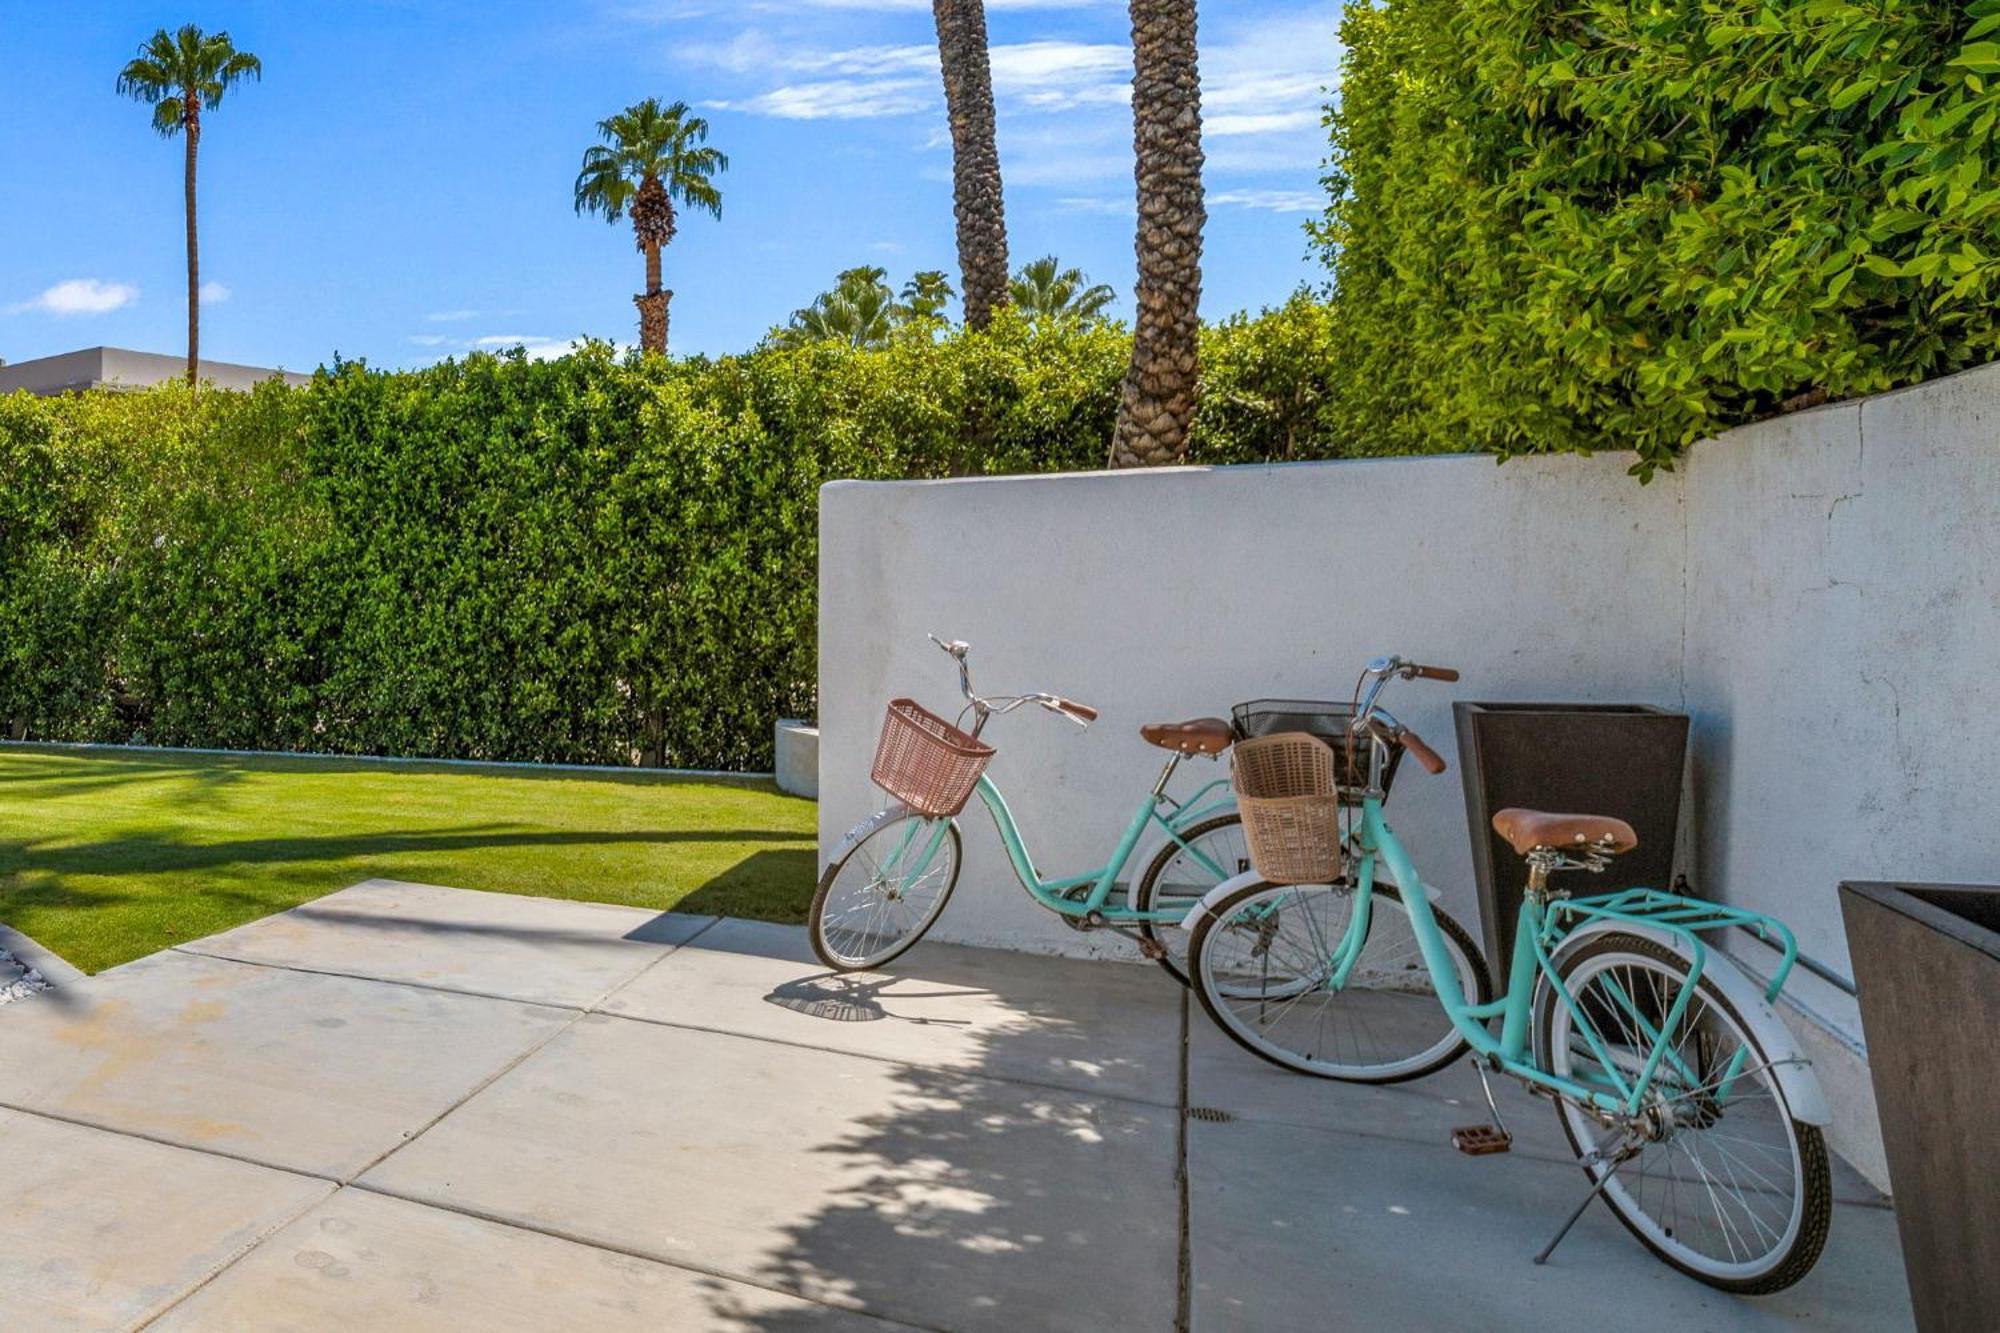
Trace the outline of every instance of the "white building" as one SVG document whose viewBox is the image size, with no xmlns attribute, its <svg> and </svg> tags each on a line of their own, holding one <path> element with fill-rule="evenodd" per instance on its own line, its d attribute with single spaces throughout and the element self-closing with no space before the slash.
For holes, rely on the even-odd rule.
<svg viewBox="0 0 2000 1333">
<path fill-rule="evenodd" d="M 185 376 L 186 356 L 151 353 L 101 346 L 14 363 L 0 363 L 0 395 L 22 389 L 41 396 L 99 388 L 122 390 L 141 389 Z M 199 365 L 200 379 L 219 388 L 246 390 L 267 379 L 280 378 L 290 385 L 303 385 L 311 376 L 270 368 L 204 360 Z"/>
</svg>

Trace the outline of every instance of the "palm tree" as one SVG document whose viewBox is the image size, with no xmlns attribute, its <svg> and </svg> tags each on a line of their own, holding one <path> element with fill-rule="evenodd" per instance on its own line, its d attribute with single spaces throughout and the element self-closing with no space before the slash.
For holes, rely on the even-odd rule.
<svg viewBox="0 0 2000 1333">
<path fill-rule="evenodd" d="M 900 316 L 893 289 L 886 283 L 886 269 L 866 265 L 839 273 L 836 288 L 817 297 L 812 305 L 795 312 L 789 325 L 773 333 L 773 341 L 781 346 L 796 347 L 815 342 L 833 341 L 864 349 L 878 348 L 888 344 Z"/>
<path fill-rule="evenodd" d="M 899 313 L 904 320 L 910 322 L 944 321 L 946 307 L 955 294 L 945 273 L 939 270 L 926 270 L 915 273 L 902 289 Z"/>
<path fill-rule="evenodd" d="M 152 126 L 162 137 L 184 136 L 184 182 L 188 320 L 187 377 L 190 386 L 198 381 L 199 353 L 199 255 L 197 221 L 197 158 L 203 110 L 218 107 L 226 91 L 245 77 L 261 80 L 261 62 L 256 56 L 236 49 L 227 31 L 207 35 L 190 23 L 171 35 L 163 27 L 139 47 L 139 54 L 124 67 L 117 80 L 117 92 L 153 106 Z"/>
<path fill-rule="evenodd" d="M 1135 248 L 1138 262 L 1137 313 L 1132 357 L 1122 389 L 1110 460 L 1113 467 L 1171 464 L 1185 455 L 1199 378 L 1200 259 L 1205 215 L 1201 181 L 1200 108 L 1196 35 L 1196 0 L 1129 0 L 1135 55 L 1133 91 L 1138 217 Z"/>
<path fill-rule="evenodd" d="M 1034 318 L 1065 319 L 1087 322 L 1101 318 L 1104 310 L 1115 298 L 1113 290 L 1105 284 L 1091 284 L 1078 268 L 1061 269 L 1055 256 L 1047 255 L 1024 266 L 1010 282 L 1010 296 L 1015 307 Z"/>
<path fill-rule="evenodd" d="M 982 0 L 932 0 L 954 158 L 954 210 L 967 324 L 976 331 L 987 327 L 992 311 L 1007 300 L 1008 255 L 1003 195 L 995 133 L 995 116 L 987 35 Z"/>
<path fill-rule="evenodd" d="M 720 218 L 721 198 L 712 178 L 728 169 L 728 157 L 706 143 L 710 127 L 682 101 L 663 107 L 657 99 L 649 98 L 598 124 L 601 142 L 587 149 L 573 190 L 577 213 L 597 212 L 614 224 L 629 211 L 639 249 L 646 257 L 646 290 L 633 298 L 640 311 L 641 350 L 666 355 L 668 339 L 668 304 L 673 293 L 661 287 L 661 252 L 676 233 L 675 200 Z"/>
</svg>

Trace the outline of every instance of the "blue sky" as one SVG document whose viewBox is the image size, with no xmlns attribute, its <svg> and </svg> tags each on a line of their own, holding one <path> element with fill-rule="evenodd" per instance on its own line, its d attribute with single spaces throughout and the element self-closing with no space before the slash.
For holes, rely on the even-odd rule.
<svg viewBox="0 0 2000 1333">
<path fill-rule="evenodd" d="M 932 266 L 956 274 L 946 133 L 928 0 L 562 0 L 558 3 L 360 0 L 337 4 L 0 0 L 0 26 L 10 53 L 0 152 L 0 358 L 12 361 L 99 343 L 178 352 L 185 337 L 179 145 L 151 133 L 145 108 L 113 94 L 116 72 L 153 28 L 194 20 L 263 58 L 265 81 L 238 89 L 205 125 L 201 162 L 205 356 L 306 370 L 336 354 L 394 367 L 516 341 L 547 353 L 584 334 L 630 341 L 643 269 L 627 228 L 573 214 L 570 186 L 597 119 L 649 94 L 696 104 L 731 160 L 721 221 L 688 217 L 665 259 L 676 353 L 740 351 L 855 263 L 882 264 L 895 280 Z M 1052 251 L 1117 289 L 1127 314 L 1132 273 L 1129 33 L 1124 5 L 1096 0 L 987 0 L 1014 262 Z M 1202 3 L 1209 213 L 1204 314 L 1271 305 L 1324 274 L 1307 258 L 1300 225 L 1318 207 L 1322 89 L 1336 81 L 1338 3 Z"/>
</svg>

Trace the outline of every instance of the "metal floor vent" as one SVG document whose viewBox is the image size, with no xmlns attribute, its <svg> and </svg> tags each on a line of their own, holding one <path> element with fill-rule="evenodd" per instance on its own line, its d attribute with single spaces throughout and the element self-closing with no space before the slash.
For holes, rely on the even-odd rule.
<svg viewBox="0 0 2000 1333">
<path fill-rule="evenodd" d="M 1237 1118 L 1231 1113 L 1221 1109 L 1203 1106 L 1188 1107 L 1186 1114 L 1191 1118 L 1212 1123 L 1228 1123 Z"/>
</svg>

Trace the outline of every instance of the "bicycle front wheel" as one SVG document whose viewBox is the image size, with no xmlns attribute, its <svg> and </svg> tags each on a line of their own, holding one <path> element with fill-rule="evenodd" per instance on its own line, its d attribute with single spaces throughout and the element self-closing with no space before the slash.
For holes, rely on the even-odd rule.
<svg viewBox="0 0 2000 1333">
<path fill-rule="evenodd" d="M 1257 882 L 1229 896 L 1197 924 L 1190 942 L 1190 981 L 1205 1011 L 1233 1040 L 1268 1061 L 1303 1073 L 1350 1082 L 1394 1083 L 1427 1075 L 1459 1058 L 1469 1047 L 1445 1012 L 1421 956 L 1407 908 L 1396 887 L 1378 883 L 1371 889 L 1366 935 L 1349 941 L 1359 894 L 1349 885 L 1278 886 Z M 1442 910 L 1432 909 L 1463 995 L 1476 1004 L 1491 998 L 1484 962 L 1469 935 Z M 1342 979 L 1343 946 L 1356 955 Z"/>
<path fill-rule="evenodd" d="M 1791 1286 L 1813 1267 L 1824 1245 L 1831 1216 L 1830 1167 L 1819 1129 L 1794 1120 L 1766 1049 L 1720 989 L 1704 975 L 1666 1037 L 1665 1050 L 1637 1114 L 1608 1127 L 1569 1099 L 1556 1104 L 1566 1135 L 1594 1181 L 1609 1163 L 1617 1163 L 1601 1194 L 1623 1224 L 1659 1258 L 1709 1285 L 1742 1294 L 1764 1294 Z M 1534 1029 L 1540 1067 L 1590 1088 L 1621 1089 L 1635 1084 L 1687 985 L 1687 964 L 1677 952 L 1637 935 L 1610 934 L 1582 945 L 1560 965 L 1571 1004 L 1545 983 L 1538 991 Z"/>
<path fill-rule="evenodd" d="M 963 846 L 955 820 L 929 819 L 907 813 L 885 821 L 828 866 L 819 883 L 810 909 L 809 930 L 811 946 L 822 963 L 838 971 L 865 970 L 883 965 L 909 949 L 925 934 L 946 905 L 959 875 Z"/>
</svg>

